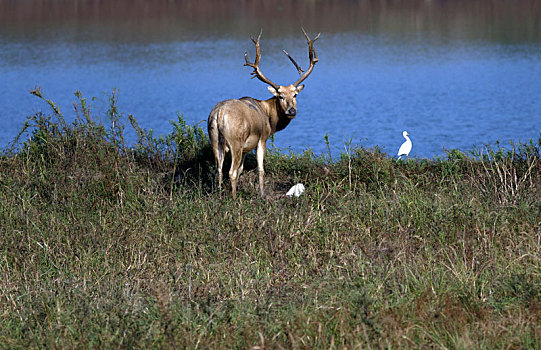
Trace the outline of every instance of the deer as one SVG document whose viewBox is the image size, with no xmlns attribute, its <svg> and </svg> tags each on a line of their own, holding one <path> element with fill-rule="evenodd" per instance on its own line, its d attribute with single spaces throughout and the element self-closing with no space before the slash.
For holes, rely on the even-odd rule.
<svg viewBox="0 0 541 350">
<path fill-rule="evenodd" d="M 292 84 L 285 86 L 276 84 L 264 75 L 259 66 L 261 55 L 260 42 L 262 30 L 256 40 L 252 35 L 250 37 L 255 46 L 256 55 L 253 63 L 249 61 L 247 51 L 244 55 L 245 59 L 245 65 L 252 68 L 251 76 L 267 84 L 269 92 L 274 96 L 266 100 L 260 100 L 250 97 L 245 97 L 218 102 L 211 111 L 208 118 L 208 132 L 217 168 L 218 188 L 222 189 L 224 157 L 227 152 L 231 152 L 231 163 L 229 174 L 232 196 L 236 197 L 238 179 L 243 170 L 246 154 L 256 149 L 259 190 L 260 197 L 264 197 L 264 159 L 268 137 L 287 127 L 297 114 L 297 104 L 296 97 L 305 87 L 301 84 L 312 72 L 318 60 L 317 54 L 313 46 L 314 42 L 319 38 L 321 32 L 312 40 L 302 28 L 308 47 L 309 67 L 305 72 L 287 52 L 283 50 L 296 68 L 300 77 Z"/>
</svg>

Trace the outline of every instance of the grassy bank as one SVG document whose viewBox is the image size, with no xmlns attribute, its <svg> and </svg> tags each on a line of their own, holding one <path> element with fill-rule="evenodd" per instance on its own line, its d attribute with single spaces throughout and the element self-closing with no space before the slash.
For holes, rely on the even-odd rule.
<svg viewBox="0 0 541 350">
<path fill-rule="evenodd" d="M 474 155 L 451 150 L 445 159 L 398 162 L 377 151 L 358 148 L 332 161 L 312 154 L 292 155 L 269 152 L 266 158 L 268 200 L 261 200 L 256 193 L 256 175 L 250 169 L 241 176 L 238 199 L 216 190 L 212 159 L 206 136 L 199 128 L 188 126 L 179 117 L 168 136 L 158 139 L 140 128 L 132 117 L 119 115 L 113 93 L 104 125 L 89 109 L 87 101 L 77 93 L 76 121 L 67 124 L 55 104 L 33 91 L 52 108 L 49 116 L 38 114 L 29 119 L 31 135 L 0 155 L 0 346 L 8 348 L 73 348 L 77 347 L 124 348 L 350 348 L 361 347 L 514 348 L 541 348 L 541 168 L 539 143 L 516 146 L 513 150 L 487 149 Z M 296 182 L 304 183 L 307 191 L 297 199 L 283 195 Z M 135 128 L 140 141 L 129 148 L 123 138 L 125 127 Z M 254 167 L 254 159 L 248 159 L 247 168 Z"/>
</svg>

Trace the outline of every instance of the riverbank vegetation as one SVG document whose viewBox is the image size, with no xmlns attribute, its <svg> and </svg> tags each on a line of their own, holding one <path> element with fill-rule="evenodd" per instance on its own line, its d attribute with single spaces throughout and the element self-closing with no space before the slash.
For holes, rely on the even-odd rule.
<svg viewBox="0 0 541 350">
<path fill-rule="evenodd" d="M 269 151 L 265 162 L 268 199 L 259 199 L 256 189 L 255 159 L 249 158 L 240 182 L 238 199 L 216 189 L 212 156 L 206 135 L 199 127 L 187 125 L 179 115 L 170 134 L 160 138 L 140 128 L 133 117 L 119 114 L 114 93 L 104 122 L 90 110 L 88 101 L 77 92 L 74 122 L 67 122 L 56 105 L 36 89 L 32 93 L 49 105 L 51 113 L 32 115 L 19 139 L 0 154 L 0 344 L 7 348 L 286 348 L 426 347 L 445 348 L 541 348 L 541 140 L 506 148 L 486 148 L 467 153 L 452 149 L 443 160 L 412 159 L 399 163 L 376 149 L 350 148 L 336 160 L 306 152 L 298 155 Z M 285 197 L 286 190 L 299 181 L 307 188 L 300 198 Z M 129 146 L 124 137 L 127 127 L 136 131 L 138 142 Z"/>
</svg>

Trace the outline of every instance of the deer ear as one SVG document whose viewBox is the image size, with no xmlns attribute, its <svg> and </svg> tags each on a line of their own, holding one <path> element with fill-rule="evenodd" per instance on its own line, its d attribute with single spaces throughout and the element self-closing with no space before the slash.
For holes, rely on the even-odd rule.
<svg viewBox="0 0 541 350">
<path fill-rule="evenodd" d="M 296 91 L 298 92 L 296 93 L 300 93 L 304 88 L 304 85 L 302 84 L 298 86 Z"/>
<path fill-rule="evenodd" d="M 270 93 L 277 97 L 279 96 L 279 92 L 273 87 L 271 86 L 269 86 L 267 87 Z"/>
</svg>

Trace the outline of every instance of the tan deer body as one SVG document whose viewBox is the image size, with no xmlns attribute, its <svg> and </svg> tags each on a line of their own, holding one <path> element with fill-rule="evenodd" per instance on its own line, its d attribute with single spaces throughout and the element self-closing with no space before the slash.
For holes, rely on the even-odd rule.
<svg viewBox="0 0 541 350">
<path fill-rule="evenodd" d="M 264 196 L 264 171 L 263 162 L 266 149 L 266 143 L 268 138 L 277 131 L 284 129 L 297 114 L 296 96 L 305 86 L 300 84 L 311 72 L 315 64 L 318 60 L 312 45 L 319 35 L 311 41 L 305 32 L 309 47 L 310 67 L 304 75 L 301 69 L 291 57 L 286 53 L 297 68 L 301 77 L 294 84 L 287 86 L 280 86 L 275 84 L 263 75 L 259 68 L 260 50 L 259 45 L 260 33 L 258 39 L 251 38 L 256 46 L 256 58 L 254 63 L 250 63 L 245 52 L 246 65 L 254 68 L 253 76 L 270 85 L 268 89 L 275 96 L 267 100 L 260 100 L 248 97 L 223 101 L 215 105 L 208 118 L 208 131 L 218 171 L 218 182 L 220 189 L 223 177 L 223 164 L 226 152 L 231 152 L 231 165 L 229 173 L 233 196 L 236 196 L 236 187 L 238 178 L 242 172 L 245 154 L 256 149 L 259 178 L 259 195 Z"/>
</svg>

